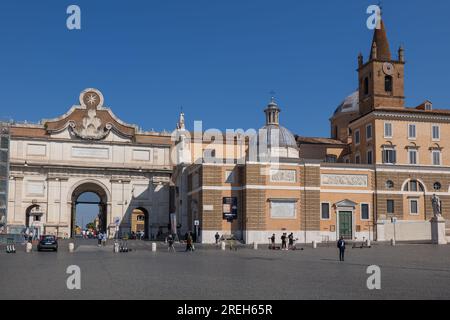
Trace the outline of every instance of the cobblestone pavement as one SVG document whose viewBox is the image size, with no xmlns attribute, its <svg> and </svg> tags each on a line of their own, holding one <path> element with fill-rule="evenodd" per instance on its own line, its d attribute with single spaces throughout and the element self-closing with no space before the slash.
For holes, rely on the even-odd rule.
<svg viewBox="0 0 450 320">
<path fill-rule="evenodd" d="M 17 254 L 6 254 L 3 246 L 0 253 L 0 278 L 1 282 L 0 299 L 450 299 L 450 246 L 417 245 L 409 244 L 393 246 L 377 245 L 369 249 L 347 249 L 345 262 L 339 262 L 335 245 L 316 249 L 306 246 L 304 250 L 292 251 L 272 251 L 263 246 L 256 251 L 249 247 L 223 251 L 213 246 L 198 245 L 195 252 L 184 252 L 183 245 L 176 245 L 177 253 L 168 253 L 165 243 L 158 243 L 157 253 L 151 253 L 151 243 L 144 241 L 128 241 L 131 253 L 112 253 L 112 242 L 105 247 L 97 247 L 95 240 L 77 240 L 75 253 L 68 253 L 68 241 L 61 241 L 59 252 L 38 252 L 26 253 L 24 246 L 17 246 Z M 81 290 L 68 290 L 66 283 L 67 279 L 66 268 L 71 265 L 78 265 L 81 270 Z M 366 280 L 370 276 L 366 271 L 369 265 L 378 265 L 381 269 L 381 290 L 367 290 Z"/>
</svg>

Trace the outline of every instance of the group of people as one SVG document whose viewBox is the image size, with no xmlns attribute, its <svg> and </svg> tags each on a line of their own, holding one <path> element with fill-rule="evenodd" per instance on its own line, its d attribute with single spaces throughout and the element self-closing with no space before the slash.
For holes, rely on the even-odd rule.
<svg viewBox="0 0 450 320">
<path fill-rule="evenodd" d="M 97 237 L 98 237 L 99 234 L 94 230 L 93 230 L 87 229 L 89 230 L 83 230 L 82 229 L 81 234 L 83 238 L 84 239 L 91 239 Z"/>
<path fill-rule="evenodd" d="M 30 242 L 33 240 L 37 239 L 39 238 L 39 234 L 38 229 L 30 228 L 26 228 L 23 232 L 22 234 L 25 240 L 25 241 Z"/>
<path fill-rule="evenodd" d="M 185 250 L 186 252 L 190 251 L 191 252 L 195 250 L 194 244 L 194 239 L 192 234 L 190 231 L 185 234 L 186 249 Z M 171 252 L 176 252 L 174 245 L 175 241 L 174 235 L 170 234 L 169 234 L 166 239 L 166 241 L 168 245 L 168 251 Z"/>
<path fill-rule="evenodd" d="M 295 243 L 298 239 L 294 238 L 294 234 L 291 232 L 288 236 L 287 233 L 283 233 L 281 237 L 280 236 L 281 242 L 281 250 L 296 250 Z M 346 245 L 344 238 L 341 236 L 337 243 L 337 246 L 339 250 L 339 257 L 340 261 L 344 261 L 344 257 L 345 253 Z M 187 232 L 185 235 L 186 245 L 186 252 L 195 250 L 193 243 L 193 237 L 191 232 Z M 175 252 L 174 243 L 174 239 L 172 235 L 169 235 L 167 239 L 168 247 L 168 251 Z M 274 233 L 270 238 L 270 249 L 276 249 L 276 237 Z M 215 243 L 219 244 L 221 237 L 217 231 L 215 237 Z"/>
<path fill-rule="evenodd" d="M 99 231 L 97 235 L 98 244 L 99 248 L 101 246 L 106 246 L 107 234 L 100 231 Z"/>
<path fill-rule="evenodd" d="M 294 235 L 291 232 L 288 236 L 287 233 L 283 233 L 281 237 L 281 250 L 295 250 L 295 241 L 299 239 L 294 239 Z M 339 250 L 339 260 L 341 261 L 345 261 L 345 253 L 346 245 L 345 241 L 343 237 L 340 237 L 340 238 L 337 243 L 337 246 Z M 274 233 L 269 239 L 270 239 L 270 249 L 277 249 L 276 244 L 276 237 Z M 216 238 L 216 244 L 218 240 L 217 233 Z"/>
<path fill-rule="evenodd" d="M 135 232 L 133 231 L 131 232 L 130 239 L 134 240 L 139 239 L 139 240 L 143 240 L 145 236 L 145 232 L 142 230 L 140 231 Z"/>
<path fill-rule="evenodd" d="M 294 239 L 294 234 L 291 232 L 288 236 L 287 233 L 283 233 L 281 237 L 281 250 L 294 250 L 296 249 L 295 245 L 295 241 L 299 239 Z M 274 233 L 269 239 L 270 239 L 270 249 L 277 249 L 276 244 L 276 237 Z"/>
</svg>

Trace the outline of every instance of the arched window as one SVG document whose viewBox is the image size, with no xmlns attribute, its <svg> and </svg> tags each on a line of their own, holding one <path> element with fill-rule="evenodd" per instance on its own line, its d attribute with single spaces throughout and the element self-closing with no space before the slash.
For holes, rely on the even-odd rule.
<svg viewBox="0 0 450 320">
<path fill-rule="evenodd" d="M 392 92 L 393 90 L 393 80 L 392 76 L 388 75 L 386 75 L 385 78 L 385 91 L 388 92 Z"/>
<path fill-rule="evenodd" d="M 403 190 L 403 191 L 416 192 L 421 191 L 419 192 L 424 192 L 424 186 L 419 181 L 415 180 L 411 180 L 406 183 Z"/>
</svg>

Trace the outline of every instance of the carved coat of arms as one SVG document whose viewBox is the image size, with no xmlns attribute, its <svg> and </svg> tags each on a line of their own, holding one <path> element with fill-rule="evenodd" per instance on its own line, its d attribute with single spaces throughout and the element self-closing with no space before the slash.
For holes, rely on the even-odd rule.
<svg viewBox="0 0 450 320">
<path fill-rule="evenodd" d="M 110 123 L 103 124 L 101 119 L 97 115 L 97 108 L 101 107 L 103 103 L 102 98 L 99 93 L 93 90 L 89 90 L 84 92 L 80 96 L 80 101 L 83 107 L 85 107 L 87 111 L 87 115 L 83 118 L 80 124 L 78 124 L 74 121 L 70 121 L 69 125 L 73 133 L 80 138 L 84 139 L 93 140 L 100 140 L 106 137 L 109 133 L 112 127 Z"/>
</svg>

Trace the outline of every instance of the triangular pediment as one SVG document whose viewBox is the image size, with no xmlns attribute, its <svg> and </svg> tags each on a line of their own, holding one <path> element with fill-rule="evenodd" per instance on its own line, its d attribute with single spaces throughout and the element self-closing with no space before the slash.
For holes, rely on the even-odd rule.
<svg viewBox="0 0 450 320">
<path fill-rule="evenodd" d="M 357 203 L 356 203 L 350 200 L 346 199 L 341 201 L 340 201 L 335 204 L 335 205 L 338 209 L 339 207 L 354 208 L 357 206 Z"/>
</svg>

